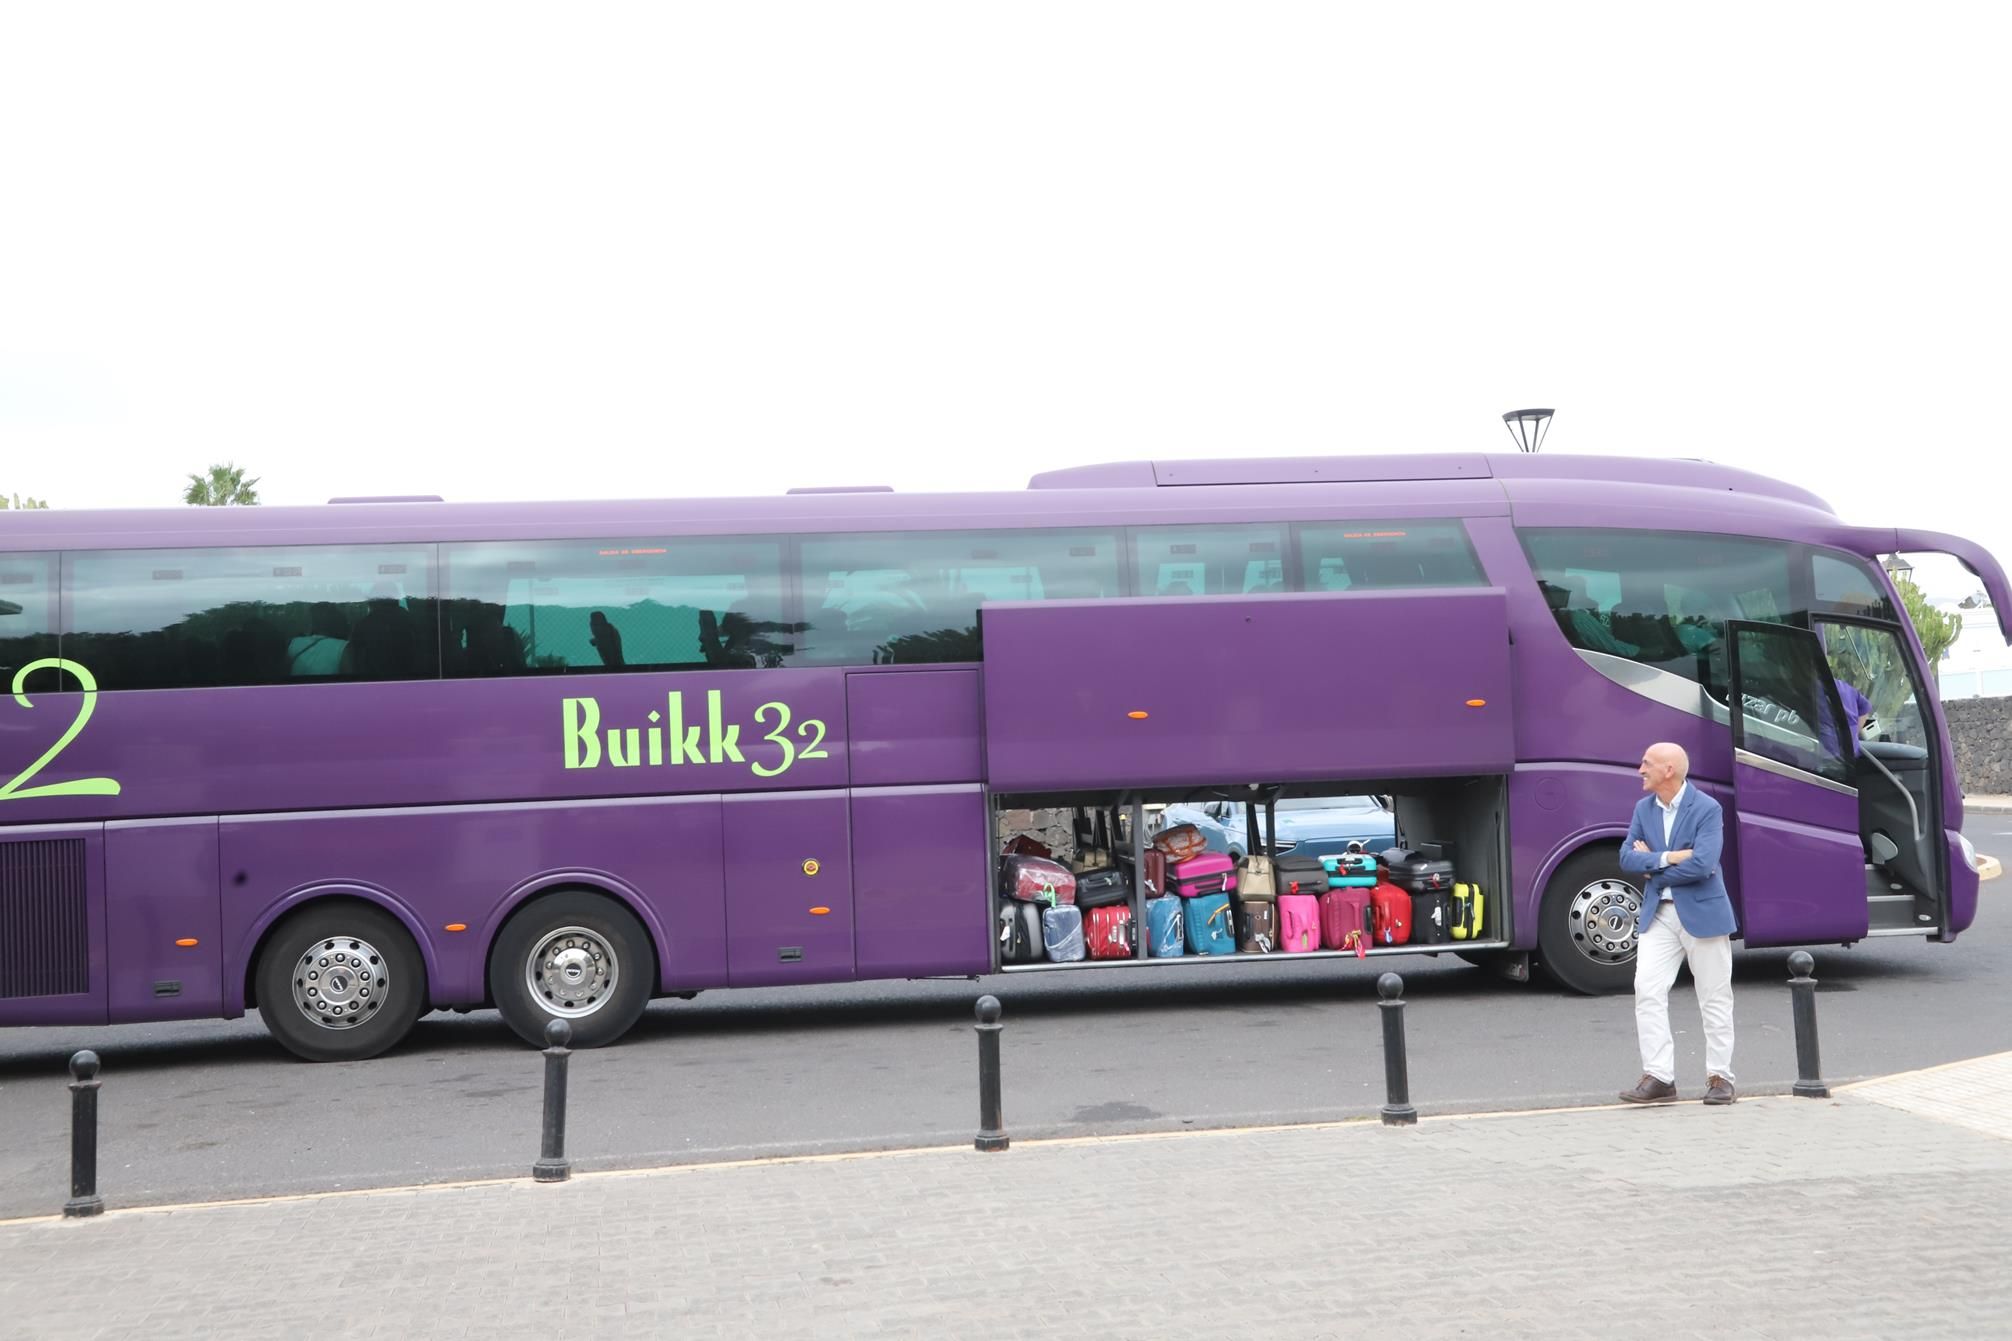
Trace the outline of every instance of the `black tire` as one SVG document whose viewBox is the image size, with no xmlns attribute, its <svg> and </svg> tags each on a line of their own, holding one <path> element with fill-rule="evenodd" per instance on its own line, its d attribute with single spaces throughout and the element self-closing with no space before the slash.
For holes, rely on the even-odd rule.
<svg viewBox="0 0 2012 1341">
<path fill-rule="evenodd" d="M 615 1042 L 633 1026 L 655 993 L 657 966 L 653 944 L 639 920 L 616 900 L 587 890 L 566 890 L 540 896 L 513 914 L 498 935 L 490 956 L 488 976 L 491 996 L 504 1018 L 521 1038 L 537 1047 L 546 1047 L 545 1027 L 554 1019 L 565 1019 L 572 1028 L 572 1048 L 595 1048 Z M 542 963 L 533 968 L 534 953 Z"/>
<path fill-rule="evenodd" d="M 1634 919 L 1640 908 L 1640 884 L 1622 872 L 1615 857 L 1603 849 L 1589 849 L 1576 854 L 1560 866 L 1548 884 L 1540 912 L 1538 961 L 1547 976 L 1567 989 L 1587 995 L 1609 995 L 1632 991 L 1635 953 Z"/>
<path fill-rule="evenodd" d="M 256 997 L 264 1026 L 285 1049 L 308 1061 L 353 1061 L 378 1056 L 404 1039 L 427 1004 L 428 988 L 423 959 L 407 929 L 390 913 L 361 902 L 339 901 L 312 905 L 289 916 L 268 939 L 255 970 Z"/>
</svg>

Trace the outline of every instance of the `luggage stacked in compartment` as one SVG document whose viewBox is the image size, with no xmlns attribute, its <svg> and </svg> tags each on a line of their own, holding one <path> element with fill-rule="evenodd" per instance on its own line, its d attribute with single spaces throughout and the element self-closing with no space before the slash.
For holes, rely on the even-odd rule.
<svg viewBox="0 0 2012 1341">
<path fill-rule="evenodd" d="M 1235 954 L 1237 948 L 1236 925 L 1230 897 L 1235 887 L 1236 865 L 1226 854 L 1204 851 L 1187 859 L 1171 862 L 1166 873 L 1171 895 L 1179 904 L 1174 913 L 1184 925 L 1186 952 L 1199 955 Z M 1159 948 L 1160 936 L 1153 937 L 1153 947 Z"/>
<path fill-rule="evenodd" d="M 1276 899 L 1277 895 L 1275 866 L 1271 858 L 1261 855 L 1249 855 L 1237 862 L 1235 892 L 1233 900 L 1238 952 L 1246 954 L 1271 954 L 1279 948 Z"/>
<path fill-rule="evenodd" d="M 1039 844 L 1023 838 L 1012 841 L 1000 862 L 1000 896 L 995 925 L 1001 964 L 1033 963 L 1052 958 L 1065 962 L 1070 958 L 1081 959 L 1081 914 L 1074 906 L 1078 878 L 1066 866 L 1043 854 Z"/>
</svg>

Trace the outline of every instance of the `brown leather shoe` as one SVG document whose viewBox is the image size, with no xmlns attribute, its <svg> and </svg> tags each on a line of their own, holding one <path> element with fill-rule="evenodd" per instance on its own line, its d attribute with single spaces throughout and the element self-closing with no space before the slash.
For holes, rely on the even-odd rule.
<svg viewBox="0 0 2012 1341">
<path fill-rule="evenodd" d="M 1651 1104 L 1675 1102 L 1679 1096 L 1674 1083 L 1659 1080 L 1645 1073 L 1634 1089 L 1620 1093 L 1619 1098 L 1626 1103 Z"/>
<path fill-rule="evenodd" d="M 1731 1081 L 1717 1075 L 1711 1075 L 1709 1079 L 1708 1089 L 1702 1102 L 1709 1105 L 1729 1105 L 1736 1101 L 1735 1089 Z"/>
</svg>

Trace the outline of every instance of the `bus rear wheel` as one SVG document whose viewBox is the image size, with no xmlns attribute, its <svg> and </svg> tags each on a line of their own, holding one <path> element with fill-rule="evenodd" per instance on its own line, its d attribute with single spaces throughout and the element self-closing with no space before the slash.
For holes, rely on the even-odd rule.
<svg viewBox="0 0 2012 1341">
<path fill-rule="evenodd" d="M 556 1019 L 565 1019 L 573 1031 L 570 1047 L 591 1048 L 613 1043 L 632 1027 L 652 997 L 657 968 L 653 948 L 641 921 L 613 899 L 584 890 L 565 890 L 541 896 L 514 913 L 498 936 L 489 964 L 490 993 L 504 1019 L 524 1041 L 543 1048 L 547 1024 Z"/>
<path fill-rule="evenodd" d="M 1539 961 L 1546 974 L 1566 988 L 1589 995 L 1616 994 L 1632 990 L 1641 889 L 1620 869 L 1617 860 L 1601 849 L 1580 852 L 1561 865 L 1547 887 L 1540 914 Z"/>
<path fill-rule="evenodd" d="M 267 942 L 256 969 L 256 991 L 261 1017 L 269 1032 L 289 1051 L 309 1061 L 353 1061 L 380 1055 L 406 1037 L 425 1005 L 428 990 L 423 960 L 405 926 L 385 911 L 359 902 L 310 906 L 284 921 Z"/>
</svg>

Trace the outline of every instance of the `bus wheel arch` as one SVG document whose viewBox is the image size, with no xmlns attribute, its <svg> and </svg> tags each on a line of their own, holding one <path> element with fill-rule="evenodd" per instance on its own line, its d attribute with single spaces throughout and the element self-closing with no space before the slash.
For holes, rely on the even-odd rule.
<svg viewBox="0 0 2012 1341">
<path fill-rule="evenodd" d="M 484 973 L 490 999 L 516 1034 L 532 1046 L 545 1046 L 545 1028 L 554 1019 L 565 1019 L 573 1031 L 570 1047 L 587 1048 L 612 1044 L 630 1029 L 656 994 L 661 965 L 656 940 L 640 913 L 618 893 L 593 883 L 574 882 L 545 887 L 516 903 L 500 925 L 488 949 Z"/>
<path fill-rule="evenodd" d="M 1608 995 L 1632 991 L 1636 938 L 1635 927 L 1641 904 L 1640 883 L 1622 871 L 1612 843 L 1601 841 L 1581 845 L 1555 864 L 1546 880 L 1539 906 L 1537 961 L 1549 978 L 1570 990 L 1589 995 Z"/>
<path fill-rule="evenodd" d="M 332 895 L 301 900 L 276 916 L 260 938 L 247 967 L 247 999 L 256 1002 L 267 1031 L 287 1050 L 309 1061 L 355 1061 L 377 1056 L 403 1040 L 429 1004 L 429 966 L 418 937 L 397 913 L 367 898 L 353 895 Z"/>
</svg>

